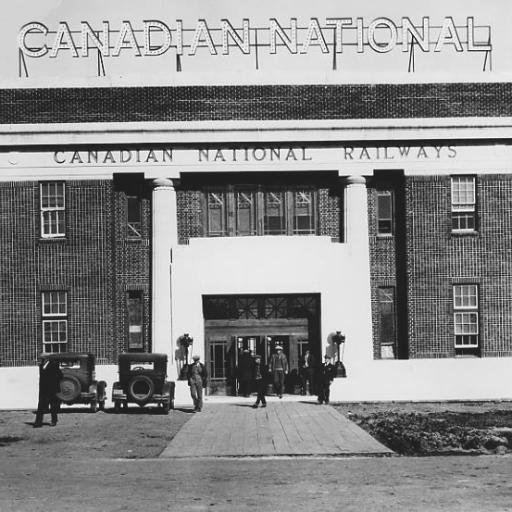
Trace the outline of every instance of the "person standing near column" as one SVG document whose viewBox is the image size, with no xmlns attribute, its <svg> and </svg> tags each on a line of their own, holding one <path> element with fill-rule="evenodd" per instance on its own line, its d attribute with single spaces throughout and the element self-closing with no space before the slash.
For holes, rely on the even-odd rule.
<svg viewBox="0 0 512 512">
<path fill-rule="evenodd" d="M 193 355 L 193 363 L 189 365 L 187 377 L 194 406 L 194 411 L 199 413 L 202 409 L 203 403 L 203 387 L 206 387 L 207 377 L 207 373 L 205 365 L 200 362 L 200 357 L 197 355 Z"/>
<path fill-rule="evenodd" d="M 281 399 L 284 391 L 284 383 L 285 377 L 288 373 L 289 369 L 288 361 L 285 355 L 281 346 L 277 345 L 275 348 L 276 352 L 271 359 L 271 370 L 273 378 L 274 388 L 276 394 L 280 397 Z"/>
<path fill-rule="evenodd" d="M 43 357 L 39 367 L 39 396 L 36 417 L 34 424 L 34 428 L 42 427 L 43 421 L 43 416 L 50 407 L 51 419 L 51 426 L 56 426 L 58 421 L 58 415 L 60 402 L 56 395 L 60 389 L 60 380 L 64 377 L 57 361 Z"/>
<path fill-rule="evenodd" d="M 319 371 L 318 384 L 318 401 L 321 405 L 322 403 L 329 404 L 330 392 L 330 386 L 335 376 L 336 371 L 334 366 L 331 362 L 331 359 L 329 355 L 325 355 L 324 359 L 324 363 L 320 365 Z"/>
</svg>

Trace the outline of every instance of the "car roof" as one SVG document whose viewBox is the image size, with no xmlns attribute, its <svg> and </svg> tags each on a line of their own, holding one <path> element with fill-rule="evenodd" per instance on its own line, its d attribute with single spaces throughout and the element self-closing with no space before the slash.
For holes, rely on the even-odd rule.
<svg viewBox="0 0 512 512">
<path fill-rule="evenodd" d="M 119 362 L 136 361 L 144 362 L 157 361 L 167 360 L 168 357 L 167 354 L 161 353 L 135 353 L 129 352 L 131 353 L 123 353 L 119 355 Z"/>
<path fill-rule="evenodd" d="M 40 359 L 52 359 L 64 361 L 70 360 L 83 359 L 95 359 L 95 355 L 93 353 L 71 352 L 67 352 L 63 353 L 41 354 Z"/>
</svg>

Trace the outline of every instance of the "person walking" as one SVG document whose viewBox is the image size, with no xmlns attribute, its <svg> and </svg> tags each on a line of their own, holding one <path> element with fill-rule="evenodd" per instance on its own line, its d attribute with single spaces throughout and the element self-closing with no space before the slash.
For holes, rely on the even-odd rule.
<svg viewBox="0 0 512 512">
<path fill-rule="evenodd" d="M 253 366 L 254 362 L 249 349 L 244 349 L 240 357 L 238 368 L 239 382 L 239 394 L 245 397 L 249 397 L 251 390 L 251 385 L 253 378 Z"/>
<path fill-rule="evenodd" d="M 265 390 L 267 383 L 268 370 L 266 366 L 261 364 L 261 356 L 257 354 L 254 358 L 253 374 L 254 380 L 254 386 L 256 390 L 257 394 L 257 398 L 255 404 L 251 407 L 257 408 L 261 401 L 262 407 L 266 407 Z"/>
<path fill-rule="evenodd" d="M 281 399 L 284 391 L 284 385 L 285 377 L 289 371 L 289 365 L 286 356 L 283 352 L 283 348 L 279 345 L 275 346 L 276 353 L 272 355 L 271 362 L 271 370 L 273 378 L 274 388 L 275 392 Z"/>
<path fill-rule="evenodd" d="M 301 395 L 313 394 L 314 388 L 314 380 L 315 364 L 316 364 L 314 356 L 311 353 L 308 348 L 300 359 L 299 364 L 299 374 L 301 382 Z"/>
<path fill-rule="evenodd" d="M 324 363 L 320 365 L 317 386 L 318 384 L 318 401 L 321 405 L 323 403 L 328 404 L 330 395 L 330 386 L 335 375 L 335 366 L 331 362 L 331 357 L 326 354 L 324 358 Z"/>
<path fill-rule="evenodd" d="M 43 357 L 39 366 L 39 388 L 38 407 L 34 424 L 34 428 L 42 427 L 44 414 L 50 409 L 51 417 L 51 426 L 56 426 L 58 421 L 58 415 L 60 404 L 57 394 L 60 389 L 60 380 L 64 377 L 60 369 L 58 361 L 48 358 Z"/>
<path fill-rule="evenodd" d="M 200 357 L 197 355 L 193 355 L 193 363 L 188 368 L 187 377 L 195 412 L 201 412 L 203 405 L 203 387 L 206 387 L 207 379 L 207 371 L 205 365 L 200 362 Z"/>
</svg>

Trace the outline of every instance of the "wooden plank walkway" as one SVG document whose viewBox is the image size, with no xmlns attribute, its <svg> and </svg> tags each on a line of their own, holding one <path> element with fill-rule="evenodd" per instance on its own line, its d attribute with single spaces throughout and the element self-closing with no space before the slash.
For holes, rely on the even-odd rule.
<svg viewBox="0 0 512 512">
<path fill-rule="evenodd" d="M 300 402 L 268 402 L 267 407 L 254 409 L 246 403 L 226 404 L 207 404 L 201 413 L 195 414 L 178 433 L 160 456 L 166 458 L 201 457 L 311 456 L 390 455 L 394 453 L 377 441 L 362 429 L 329 406 Z"/>
</svg>

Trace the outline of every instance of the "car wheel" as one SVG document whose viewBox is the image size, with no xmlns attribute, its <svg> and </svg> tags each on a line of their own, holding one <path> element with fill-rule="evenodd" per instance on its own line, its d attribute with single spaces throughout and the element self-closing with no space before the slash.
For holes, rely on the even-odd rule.
<svg viewBox="0 0 512 512">
<path fill-rule="evenodd" d="M 90 404 L 90 412 L 92 413 L 96 413 L 97 411 L 97 403 L 96 401 L 92 401 Z"/>
<path fill-rule="evenodd" d="M 152 380 L 148 376 L 144 375 L 135 375 L 130 381 L 128 385 L 128 395 L 139 405 L 143 405 L 147 403 L 151 398 L 153 394 L 154 390 L 154 385 Z"/>
<path fill-rule="evenodd" d="M 59 385 L 60 389 L 56 396 L 63 402 L 68 403 L 73 401 L 80 396 L 81 389 L 81 385 L 79 379 L 72 375 L 66 375 L 60 380 Z"/>
</svg>

